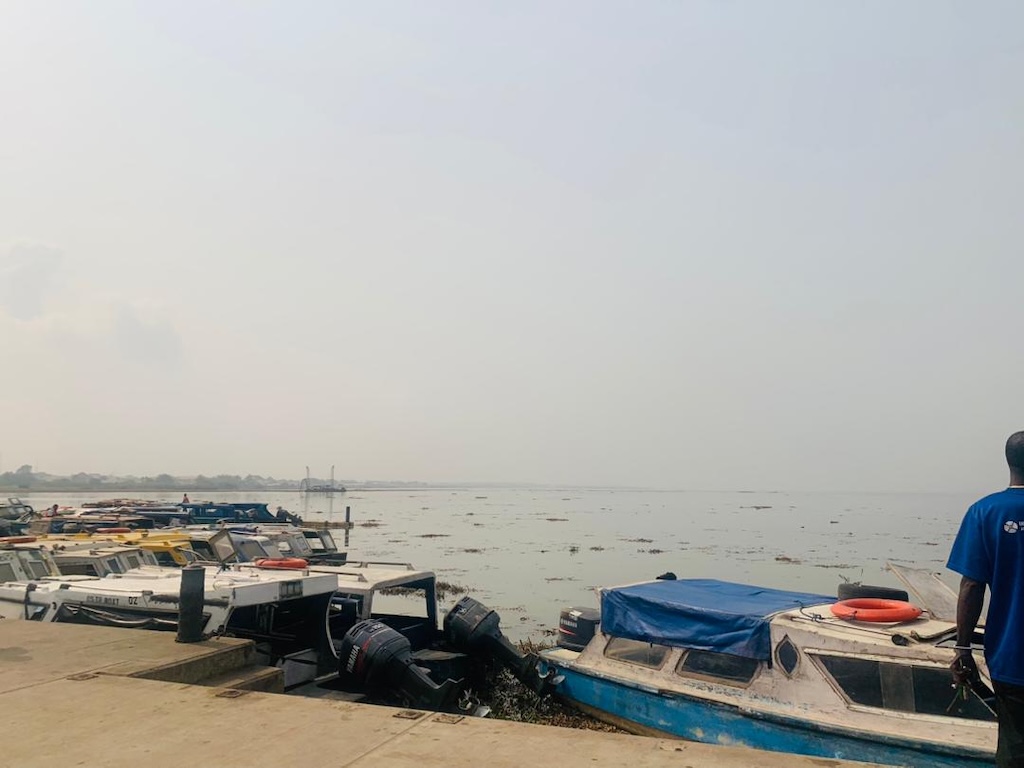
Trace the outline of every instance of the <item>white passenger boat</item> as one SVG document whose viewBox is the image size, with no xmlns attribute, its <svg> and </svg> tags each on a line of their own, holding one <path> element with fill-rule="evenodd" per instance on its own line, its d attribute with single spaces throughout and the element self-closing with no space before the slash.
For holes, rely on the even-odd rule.
<svg viewBox="0 0 1024 768">
<path fill-rule="evenodd" d="M 948 668 L 954 657 L 955 624 L 948 619 L 948 598 L 944 609 L 909 620 L 880 622 L 837 618 L 832 609 L 837 600 L 825 595 L 790 592 L 711 580 L 656 580 L 601 591 L 600 626 L 593 611 L 592 637 L 587 639 L 588 612 L 577 608 L 562 615 L 560 646 L 541 655 L 562 676 L 556 694 L 589 714 L 634 732 L 770 750 L 904 766 L 991 766 L 995 756 L 996 722 L 988 701 L 991 684 L 979 647 L 978 657 L 982 680 L 974 690 L 953 688 Z"/>
<path fill-rule="evenodd" d="M 249 566 L 204 566 L 203 633 L 207 635 L 225 634 L 255 640 L 258 661 L 283 668 L 286 688 L 337 670 L 337 659 L 327 627 L 330 602 L 338 584 L 336 576 L 299 570 L 266 570 Z M 142 564 L 123 573 L 112 573 L 99 577 L 82 573 L 57 575 L 53 557 L 43 548 L 25 544 L 0 549 L 0 577 L 16 576 L 0 584 L 0 618 L 86 624 L 172 631 L 177 629 L 182 576 L 182 569 Z M 101 559 L 110 560 L 112 552 L 98 554 Z M 125 547 L 126 556 L 136 548 Z"/>
</svg>

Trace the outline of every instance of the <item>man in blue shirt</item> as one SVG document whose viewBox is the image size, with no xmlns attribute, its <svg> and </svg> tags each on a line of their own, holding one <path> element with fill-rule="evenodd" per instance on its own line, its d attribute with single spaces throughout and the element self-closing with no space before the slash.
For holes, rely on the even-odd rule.
<svg viewBox="0 0 1024 768">
<path fill-rule="evenodd" d="M 965 683 L 977 678 L 977 666 L 972 654 L 972 639 L 982 611 L 986 586 L 991 591 L 984 633 L 984 652 L 994 689 L 999 729 L 996 764 L 1004 768 L 1024 768 L 1024 432 L 1017 432 L 1008 439 L 1005 452 L 1010 472 L 1010 484 L 1007 489 L 981 499 L 967 510 L 952 548 L 947 567 L 962 575 L 957 608 L 956 658 L 951 667 L 956 683 Z"/>
</svg>

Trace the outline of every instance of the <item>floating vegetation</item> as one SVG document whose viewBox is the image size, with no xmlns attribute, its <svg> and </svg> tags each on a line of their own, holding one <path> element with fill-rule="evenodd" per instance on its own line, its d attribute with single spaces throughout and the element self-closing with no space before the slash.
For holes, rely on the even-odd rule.
<svg viewBox="0 0 1024 768">
<path fill-rule="evenodd" d="M 462 585 L 441 580 L 437 580 L 435 584 L 436 590 L 436 596 L 438 600 L 444 600 L 451 596 L 465 594 L 470 590 Z M 418 596 L 422 594 L 422 590 L 416 588 L 399 586 L 381 588 L 380 593 L 386 595 L 411 596 Z"/>
<path fill-rule="evenodd" d="M 483 550 L 479 548 L 463 548 L 461 551 L 465 553 L 474 554 L 479 554 L 483 552 Z"/>
<path fill-rule="evenodd" d="M 761 510 L 772 509 L 772 506 L 768 505 L 751 505 L 747 506 L 741 506 L 740 509 L 746 509 Z"/>
<path fill-rule="evenodd" d="M 438 599 L 443 600 L 450 596 L 465 594 L 469 591 L 468 587 L 458 584 L 441 580 L 437 580 L 435 585 L 436 589 L 436 595 Z"/>
<path fill-rule="evenodd" d="M 370 519 L 357 524 L 361 527 L 368 528 L 379 527 L 383 525 L 382 521 Z"/>
<path fill-rule="evenodd" d="M 566 518 L 547 517 L 549 518 L 545 518 L 546 521 L 551 522 L 568 522 L 568 518 Z"/>
<path fill-rule="evenodd" d="M 570 545 L 568 549 L 569 553 L 572 554 L 576 554 L 579 550 L 579 546 L 575 545 Z"/>
<path fill-rule="evenodd" d="M 794 564 L 799 564 L 802 562 L 800 559 L 786 555 L 778 555 L 774 559 L 778 562 Z"/>
<path fill-rule="evenodd" d="M 652 555 L 663 554 L 664 550 L 654 548 L 650 548 L 652 549 L 647 550 L 647 553 Z"/>
<path fill-rule="evenodd" d="M 589 547 L 590 551 L 596 551 L 594 552 L 604 551 L 605 547 L 597 545 L 599 546 L 593 546 Z"/>
<path fill-rule="evenodd" d="M 643 538 L 634 538 L 625 540 L 631 543 L 653 543 L 653 539 Z"/>
<path fill-rule="evenodd" d="M 442 538 L 449 537 L 451 534 L 435 533 L 429 533 L 425 534 L 419 534 L 418 537 L 423 538 Z"/>
</svg>

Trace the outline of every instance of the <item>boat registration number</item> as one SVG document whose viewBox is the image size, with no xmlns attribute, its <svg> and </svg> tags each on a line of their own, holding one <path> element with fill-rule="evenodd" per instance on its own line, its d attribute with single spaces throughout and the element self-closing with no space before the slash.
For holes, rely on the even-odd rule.
<svg viewBox="0 0 1024 768">
<path fill-rule="evenodd" d="M 121 600 L 117 597 L 109 596 L 86 595 L 85 602 L 89 604 L 110 605 L 119 605 Z"/>
</svg>

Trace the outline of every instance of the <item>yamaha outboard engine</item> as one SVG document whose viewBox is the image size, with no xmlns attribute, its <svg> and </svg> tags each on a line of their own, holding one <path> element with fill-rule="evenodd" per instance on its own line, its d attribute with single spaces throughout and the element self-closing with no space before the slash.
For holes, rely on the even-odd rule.
<svg viewBox="0 0 1024 768">
<path fill-rule="evenodd" d="M 447 641 L 455 647 L 466 652 L 485 652 L 490 654 L 511 670 L 515 677 L 536 693 L 546 694 L 554 683 L 553 670 L 543 675 L 539 669 L 540 660 L 534 653 L 524 653 L 517 648 L 504 636 L 499 627 L 500 619 L 498 614 L 471 597 L 463 597 L 444 618 L 444 634 Z"/>
<path fill-rule="evenodd" d="M 560 615 L 557 639 L 557 646 L 576 651 L 582 651 L 594 636 L 600 621 L 600 612 L 594 609 L 588 608 L 573 607 L 562 611 Z"/>
<path fill-rule="evenodd" d="M 416 666 L 412 658 L 410 641 L 392 628 L 376 620 L 369 619 L 358 622 L 344 635 L 339 652 L 340 661 L 339 680 L 347 687 L 372 693 L 397 694 L 410 706 L 433 710 L 444 710 L 458 695 L 458 682 L 449 679 L 439 686 L 430 679 L 424 670 Z"/>
</svg>

